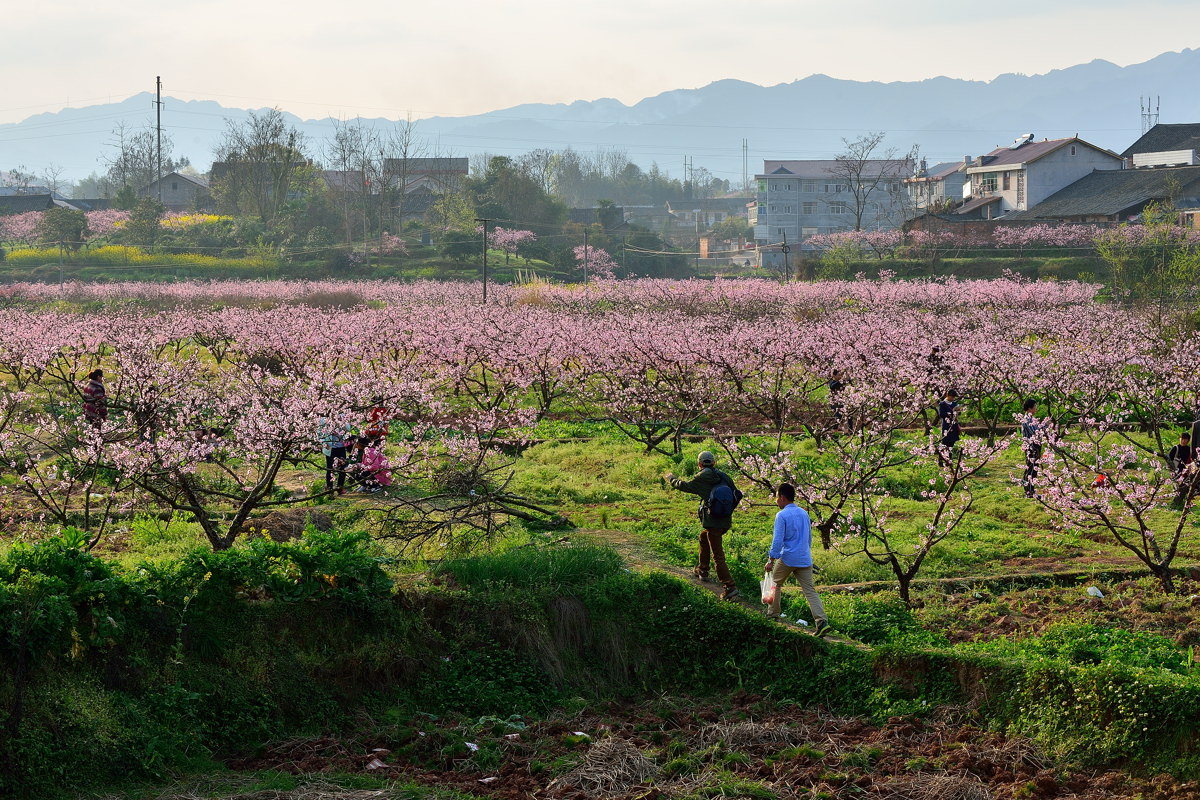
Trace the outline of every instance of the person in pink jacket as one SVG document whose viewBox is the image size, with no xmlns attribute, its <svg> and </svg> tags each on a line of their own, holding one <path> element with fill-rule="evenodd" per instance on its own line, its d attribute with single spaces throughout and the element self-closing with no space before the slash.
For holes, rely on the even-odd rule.
<svg viewBox="0 0 1200 800">
<path fill-rule="evenodd" d="M 361 464 L 363 487 L 365 491 L 376 493 L 391 485 L 392 481 L 390 466 L 383 452 L 382 441 L 373 441 L 367 445 L 363 453 Z"/>
</svg>

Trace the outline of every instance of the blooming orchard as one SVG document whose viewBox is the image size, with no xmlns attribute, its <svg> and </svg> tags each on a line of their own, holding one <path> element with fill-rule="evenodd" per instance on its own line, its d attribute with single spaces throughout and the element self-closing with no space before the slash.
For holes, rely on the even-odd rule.
<svg viewBox="0 0 1200 800">
<path fill-rule="evenodd" d="M 255 510 L 295 501 L 276 489 L 281 470 L 314 454 L 321 419 L 355 419 L 377 403 L 390 409 L 403 433 L 390 441 L 388 455 L 400 481 L 478 468 L 497 444 L 524 439 L 538 419 L 606 419 L 649 451 L 680 452 L 685 431 L 715 435 L 746 476 L 766 487 L 786 478 L 797 481 L 825 542 L 891 564 L 905 586 L 931 548 L 950 535 L 970 507 L 970 487 L 987 464 L 1013 443 L 1014 419 L 1025 397 L 1037 398 L 1050 429 L 1104 427 L 1099 447 L 1137 449 L 1145 460 L 1160 459 L 1179 420 L 1191 420 L 1200 403 L 1194 365 L 1200 334 L 1133 309 L 1097 304 L 1095 285 L 1012 281 L 906 281 L 884 280 L 781 285 L 764 281 L 596 281 L 586 286 L 498 287 L 484 306 L 476 284 L 335 282 L 13 285 L 0 308 L 0 375 L 5 379 L 0 418 L 0 458 L 21 478 L 2 490 L 8 519 L 47 518 L 97 528 L 118 507 L 151 503 L 192 514 L 216 547 L 229 546 Z M 902 465 L 919 465 L 942 476 L 928 497 L 929 533 L 903 554 L 887 523 L 885 477 Z M 1042 502 L 1072 520 L 1072 490 L 1096 464 L 1075 458 L 1056 439 L 1047 443 Z M 962 393 L 962 421 L 986 434 L 949 450 L 922 435 L 921 417 L 950 385 Z M 81 417 L 80 382 L 97 365 L 105 369 L 111 412 L 98 427 Z M 1158 488 L 1139 497 L 1171 497 L 1172 476 L 1142 471 Z M 831 412 L 826 385 L 835 369 L 843 375 L 838 414 Z M 101 507 L 96 507 L 96 475 L 110 476 Z"/>
</svg>

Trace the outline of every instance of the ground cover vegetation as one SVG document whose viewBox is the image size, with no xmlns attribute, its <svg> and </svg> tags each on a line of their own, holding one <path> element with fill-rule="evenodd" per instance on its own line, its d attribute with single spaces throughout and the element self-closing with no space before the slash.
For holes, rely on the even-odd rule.
<svg viewBox="0 0 1200 800">
<path fill-rule="evenodd" d="M 961 796 L 1052 796 L 1070 791 L 1188 792 L 1173 782 L 1102 775 L 1105 767 L 1193 776 L 1195 609 L 1194 471 L 1167 468 L 1166 451 L 1196 415 L 1196 329 L 1183 309 L 1099 303 L 1096 285 L 1014 281 L 879 281 L 819 283 L 614 281 L 493 287 L 486 305 L 473 284 L 281 283 L 11 285 L 0 309 L 0 373 L 3 377 L 0 496 L 7 533 L 2 578 L 5 788 L 33 795 L 213 769 L 214 759 L 256 774 L 264 792 L 278 770 L 349 772 L 340 785 L 402 794 L 427 781 L 464 796 L 520 796 L 520 792 L 702 796 L 934 792 L 939 781 Z M 680 579 L 695 559 L 693 509 L 660 482 L 666 470 L 689 475 L 700 447 L 714 449 L 751 498 L 725 543 L 736 580 L 756 593 L 774 510 L 767 489 L 792 479 L 811 512 L 828 611 L 842 641 L 824 642 L 753 615 Z M 325 484 L 317 437 L 330 423 L 358 425 L 373 406 L 389 409 L 392 488 L 353 501 Z M 959 390 L 962 439 L 948 447 L 929 408 L 951 385 Z M 104 368 L 106 414 L 85 408 L 83 375 Z M 787 592 L 787 619 L 807 618 L 804 600 Z M 700 711 L 653 711 L 656 696 Z M 990 751 L 950 746 L 982 735 Z M 759 728 L 704 732 L 737 720 Z M 905 745 L 881 744 L 903 728 Z M 835 369 L 844 386 L 829 397 Z"/>
</svg>

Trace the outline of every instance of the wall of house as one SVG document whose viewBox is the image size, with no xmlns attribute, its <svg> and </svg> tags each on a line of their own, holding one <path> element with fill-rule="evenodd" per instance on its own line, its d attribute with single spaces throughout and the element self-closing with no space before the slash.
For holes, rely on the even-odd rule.
<svg viewBox="0 0 1200 800">
<path fill-rule="evenodd" d="M 197 206 L 197 197 L 203 189 L 192 182 L 177 178 L 167 177 L 162 180 L 162 203 L 168 211 L 187 211 L 194 210 Z M 153 185 L 149 190 L 149 196 L 158 197 L 158 185 Z"/>
<path fill-rule="evenodd" d="M 1019 207 L 1014 203 L 1012 207 L 1018 210 L 1025 210 L 1038 204 L 1053 194 L 1096 170 L 1121 169 L 1124 161 L 1117 157 L 1110 156 L 1083 145 L 1075 145 L 1077 154 L 1071 155 L 1071 145 L 1067 145 L 1029 165 L 1028 172 L 1025 203 Z"/>
</svg>

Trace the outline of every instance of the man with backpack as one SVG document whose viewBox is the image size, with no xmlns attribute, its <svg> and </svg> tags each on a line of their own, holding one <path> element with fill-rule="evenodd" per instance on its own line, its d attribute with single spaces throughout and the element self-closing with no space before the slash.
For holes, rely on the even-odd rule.
<svg viewBox="0 0 1200 800">
<path fill-rule="evenodd" d="M 743 496 L 728 475 L 715 468 L 715 455 L 709 451 L 702 451 L 698 458 L 699 472 L 690 480 L 684 480 L 668 472 L 666 478 L 674 489 L 701 497 L 699 517 L 702 529 L 699 538 L 699 564 L 693 571 L 694 576 L 705 583 L 709 580 L 710 556 L 718 577 L 725 588 L 721 596 L 723 600 L 733 600 L 741 596 L 727 568 L 721 537 L 731 528 L 733 511 Z"/>
</svg>

